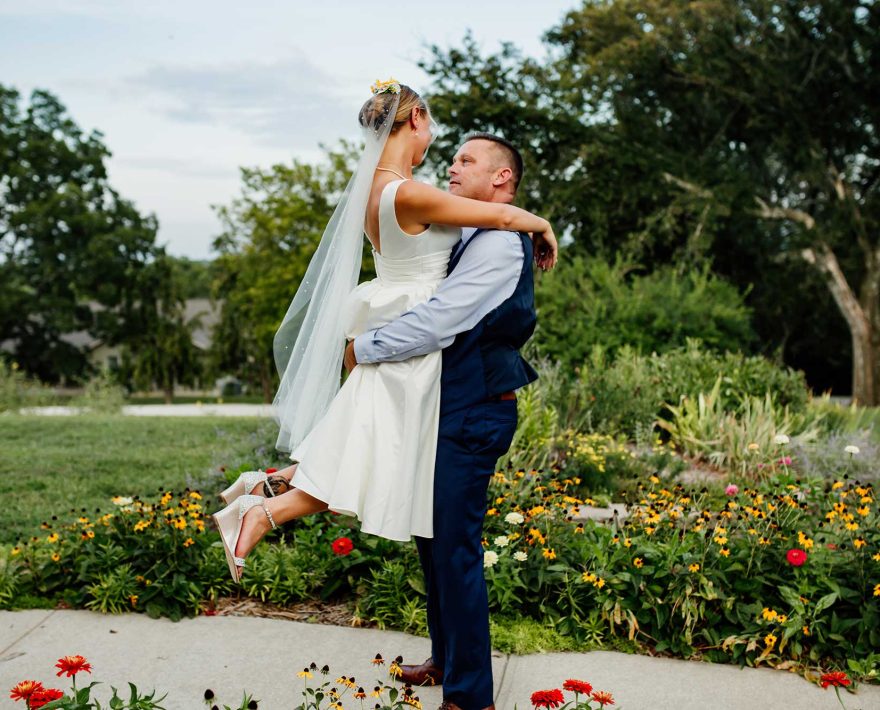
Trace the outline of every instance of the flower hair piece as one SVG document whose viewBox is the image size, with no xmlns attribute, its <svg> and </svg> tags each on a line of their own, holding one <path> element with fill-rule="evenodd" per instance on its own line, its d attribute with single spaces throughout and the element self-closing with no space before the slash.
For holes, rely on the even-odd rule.
<svg viewBox="0 0 880 710">
<path fill-rule="evenodd" d="M 375 95 L 382 93 L 392 93 L 396 94 L 400 93 L 401 89 L 400 83 L 392 77 L 388 80 L 383 82 L 377 79 L 371 87 L 371 91 Z"/>
</svg>

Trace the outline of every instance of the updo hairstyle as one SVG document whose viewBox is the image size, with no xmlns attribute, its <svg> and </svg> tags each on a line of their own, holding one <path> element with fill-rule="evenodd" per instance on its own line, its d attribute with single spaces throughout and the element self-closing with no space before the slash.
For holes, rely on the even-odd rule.
<svg viewBox="0 0 880 710">
<path fill-rule="evenodd" d="M 388 113 L 393 105 L 396 94 L 386 91 L 373 96 L 364 103 L 359 114 L 359 124 L 364 127 L 377 132 L 386 119 Z M 412 89 L 406 85 L 400 84 L 400 99 L 391 132 L 395 132 L 408 122 L 413 108 L 417 107 L 422 112 L 427 113 L 428 109 L 424 100 Z"/>
</svg>

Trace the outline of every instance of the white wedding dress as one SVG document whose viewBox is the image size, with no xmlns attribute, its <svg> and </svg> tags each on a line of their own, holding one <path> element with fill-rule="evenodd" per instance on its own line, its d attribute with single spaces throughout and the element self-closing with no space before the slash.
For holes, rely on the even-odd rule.
<svg viewBox="0 0 880 710">
<path fill-rule="evenodd" d="M 290 484 L 327 503 L 329 510 L 359 518 L 362 531 L 394 540 L 409 541 L 412 535 L 433 538 L 433 484 L 440 400 L 441 351 L 437 351 L 403 361 L 358 365 L 350 374 L 319 423 L 290 454 L 291 460 L 299 462 Z M 379 203 L 379 241 L 382 254 L 372 251 L 378 277 L 358 285 L 349 295 L 342 317 L 347 339 L 381 326 L 430 298 L 445 276 L 451 251 L 462 235 L 460 228 L 434 224 L 418 235 L 407 235 L 398 224 L 394 207 L 396 192 L 403 180 L 395 180 L 384 186 Z"/>
</svg>

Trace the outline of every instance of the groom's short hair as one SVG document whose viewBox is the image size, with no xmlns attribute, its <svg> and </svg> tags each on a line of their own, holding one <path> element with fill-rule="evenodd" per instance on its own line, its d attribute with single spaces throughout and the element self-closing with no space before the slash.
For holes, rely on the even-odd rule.
<svg viewBox="0 0 880 710">
<path fill-rule="evenodd" d="M 523 160 L 521 154 L 511 142 L 500 136 L 486 132 L 474 132 L 467 135 L 464 142 L 472 140 L 486 140 L 494 143 L 499 148 L 498 152 L 502 155 L 507 167 L 511 168 L 514 191 L 515 193 L 523 174 Z"/>
</svg>

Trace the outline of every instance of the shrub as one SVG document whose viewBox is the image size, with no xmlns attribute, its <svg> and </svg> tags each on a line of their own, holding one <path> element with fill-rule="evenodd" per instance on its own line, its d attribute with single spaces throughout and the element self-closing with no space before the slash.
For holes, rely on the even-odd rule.
<svg viewBox="0 0 880 710">
<path fill-rule="evenodd" d="M 619 255 L 614 263 L 580 257 L 563 260 L 554 272 L 544 276 L 535 284 L 539 318 L 535 339 L 538 352 L 573 368 L 585 361 L 595 344 L 614 352 L 628 344 L 641 353 L 662 352 L 685 344 L 688 337 L 700 337 L 709 349 L 721 351 L 746 349 L 756 340 L 751 325 L 751 311 L 735 287 L 709 271 L 708 265 L 681 275 L 671 266 L 663 266 L 650 274 L 636 275 L 637 265 L 625 263 Z"/>
<path fill-rule="evenodd" d="M 99 372 L 86 383 L 83 393 L 71 399 L 69 405 L 83 408 L 89 413 L 112 414 L 121 412 L 126 399 L 124 386 L 119 385 L 112 371 L 104 366 Z"/>
<path fill-rule="evenodd" d="M 13 412 L 25 407 L 48 405 L 54 402 L 56 398 L 51 388 L 38 381 L 28 378 L 16 362 L 7 363 L 4 359 L 0 358 L 0 412 L 9 411 Z"/>
<path fill-rule="evenodd" d="M 710 393 L 717 382 L 711 419 L 705 420 L 704 440 L 717 436 L 721 420 L 729 414 L 737 420 L 755 421 L 768 411 L 767 397 L 774 412 L 787 410 L 791 427 L 798 432 L 822 426 L 823 413 L 808 407 L 809 393 L 802 372 L 779 367 L 762 357 L 731 353 L 717 354 L 704 349 L 698 339 L 690 339 L 686 346 L 661 354 L 641 355 L 629 346 L 621 347 L 613 357 L 608 349 L 595 345 L 587 358 L 571 375 L 558 363 L 538 359 L 539 380 L 519 391 L 519 424 L 510 451 L 498 462 L 501 469 L 514 461 L 525 468 L 544 468 L 559 457 L 557 442 L 564 431 L 623 435 L 631 441 L 653 431 L 659 419 L 672 419 L 671 411 L 665 403 L 681 409 L 683 399 L 690 399 L 693 407 L 702 393 Z"/>
<path fill-rule="evenodd" d="M 740 411 L 747 396 L 762 397 L 768 392 L 775 405 L 788 406 L 793 413 L 802 413 L 806 408 L 811 395 L 803 373 L 786 366 L 780 366 L 762 356 L 747 356 L 740 352 L 716 353 L 706 349 L 698 338 L 690 338 L 684 346 L 672 349 L 660 356 L 650 357 L 651 373 L 660 388 L 659 396 L 661 400 L 673 404 L 678 404 L 682 396 L 696 397 L 700 392 L 709 392 L 716 380 L 721 377 L 721 384 L 719 389 L 720 405 L 725 409 Z"/>
</svg>

